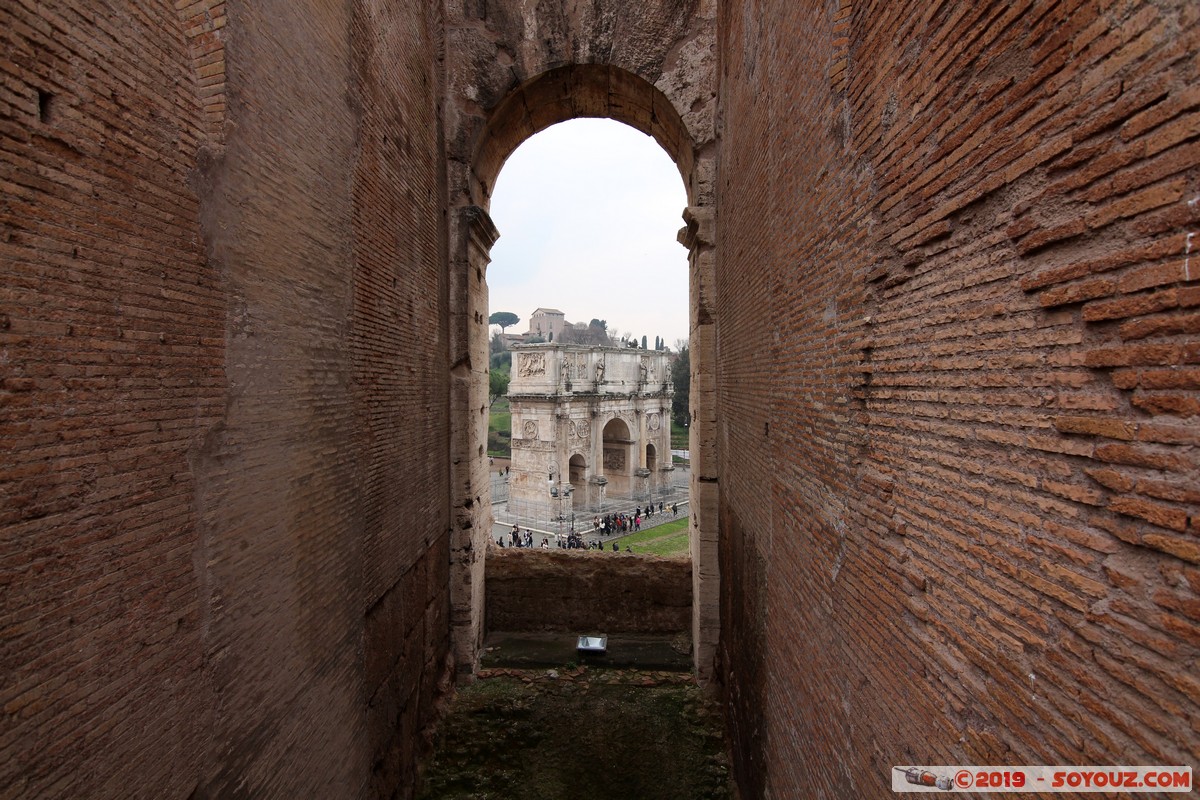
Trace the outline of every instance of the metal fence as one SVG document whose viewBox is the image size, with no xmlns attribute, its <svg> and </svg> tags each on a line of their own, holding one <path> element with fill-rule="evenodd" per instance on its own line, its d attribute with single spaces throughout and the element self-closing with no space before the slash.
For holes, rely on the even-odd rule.
<svg viewBox="0 0 1200 800">
<path fill-rule="evenodd" d="M 510 496 L 509 491 L 508 475 L 502 473 L 494 472 L 490 476 L 491 503 L 494 505 L 508 502 Z"/>
</svg>

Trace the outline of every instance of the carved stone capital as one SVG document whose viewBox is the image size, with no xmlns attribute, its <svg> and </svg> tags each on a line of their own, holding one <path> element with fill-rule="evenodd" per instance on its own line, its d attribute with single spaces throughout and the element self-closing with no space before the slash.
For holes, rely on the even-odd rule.
<svg viewBox="0 0 1200 800">
<path fill-rule="evenodd" d="M 712 247 L 715 243 L 715 213 L 713 208 L 705 206 L 688 206 L 683 213 L 686 226 L 680 230 L 677 236 L 678 242 L 690 251 L 694 250 L 700 247 Z"/>
<path fill-rule="evenodd" d="M 485 261 L 490 260 L 490 250 L 498 239 L 500 234 L 492 219 L 486 210 L 479 206 L 473 205 L 463 208 L 462 215 L 464 226 L 467 232 L 470 246 L 484 257 Z"/>
</svg>

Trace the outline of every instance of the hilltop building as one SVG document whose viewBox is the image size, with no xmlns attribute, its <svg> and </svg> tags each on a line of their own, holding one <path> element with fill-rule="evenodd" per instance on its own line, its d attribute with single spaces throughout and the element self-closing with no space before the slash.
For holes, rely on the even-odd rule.
<svg viewBox="0 0 1200 800">
<path fill-rule="evenodd" d="M 527 339 L 533 336 L 538 336 L 547 341 L 553 341 L 560 336 L 566 324 L 564 312 L 556 309 L 546 308 L 538 308 L 531 314 L 529 322 L 529 329 L 526 334 Z"/>
</svg>

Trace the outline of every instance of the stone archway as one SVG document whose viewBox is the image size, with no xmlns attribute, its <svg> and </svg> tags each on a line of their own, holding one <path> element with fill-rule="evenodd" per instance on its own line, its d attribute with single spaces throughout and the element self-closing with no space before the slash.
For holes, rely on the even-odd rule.
<svg viewBox="0 0 1200 800">
<path fill-rule="evenodd" d="M 587 508 L 588 500 L 587 488 L 588 484 L 588 472 L 587 461 L 582 454 L 576 453 L 571 456 L 568 464 L 569 482 L 572 488 L 573 508 Z"/>
<path fill-rule="evenodd" d="M 614 418 L 607 422 L 602 431 L 603 455 L 603 474 L 608 480 L 609 497 L 628 497 L 633 487 L 632 476 L 637 463 L 632 436 L 628 425 L 621 418 Z"/>
<path fill-rule="evenodd" d="M 715 3 L 710 0 L 649 0 L 641 4 L 594 4 L 584 8 L 531 8 L 516 16 L 475 4 L 447 8 L 447 62 L 463 66 L 448 73 L 444 106 L 449 222 L 452 517 L 451 567 L 453 643 L 459 671 L 473 670 L 482 642 L 484 552 L 491 521 L 485 452 L 487 417 L 487 264 L 498 233 L 487 212 L 496 178 L 507 157 L 529 136 L 555 123 L 581 117 L 609 117 L 652 135 L 679 167 L 689 199 L 679 240 L 689 250 L 692 371 L 692 487 L 691 530 L 694 585 L 693 632 L 697 673 L 703 679 L 711 674 L 719 631 L 717 541 L 717 459 L 715 425 L 715 386 L 711 378 L 715 338 L 714 284 L 715 94 Z"/>
</svg>

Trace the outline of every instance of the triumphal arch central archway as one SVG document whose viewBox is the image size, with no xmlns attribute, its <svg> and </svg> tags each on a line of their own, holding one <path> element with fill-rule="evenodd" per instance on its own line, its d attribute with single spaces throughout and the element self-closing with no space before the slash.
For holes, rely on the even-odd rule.
<svg viewBox="0 0 1200 800">
<path fill-rule="evenodd" d="M 621 348 L 532 344 L 513 347 L 513 375 L 508 394 L 512 411 L 512 460 L 510 476 L 510 500 L 524 508 L 571 512 L 598 512 L 625 504 L 654 502 L 671 483 L 670 415 L 673 392 L 668 352 Z"/>
</svg>

